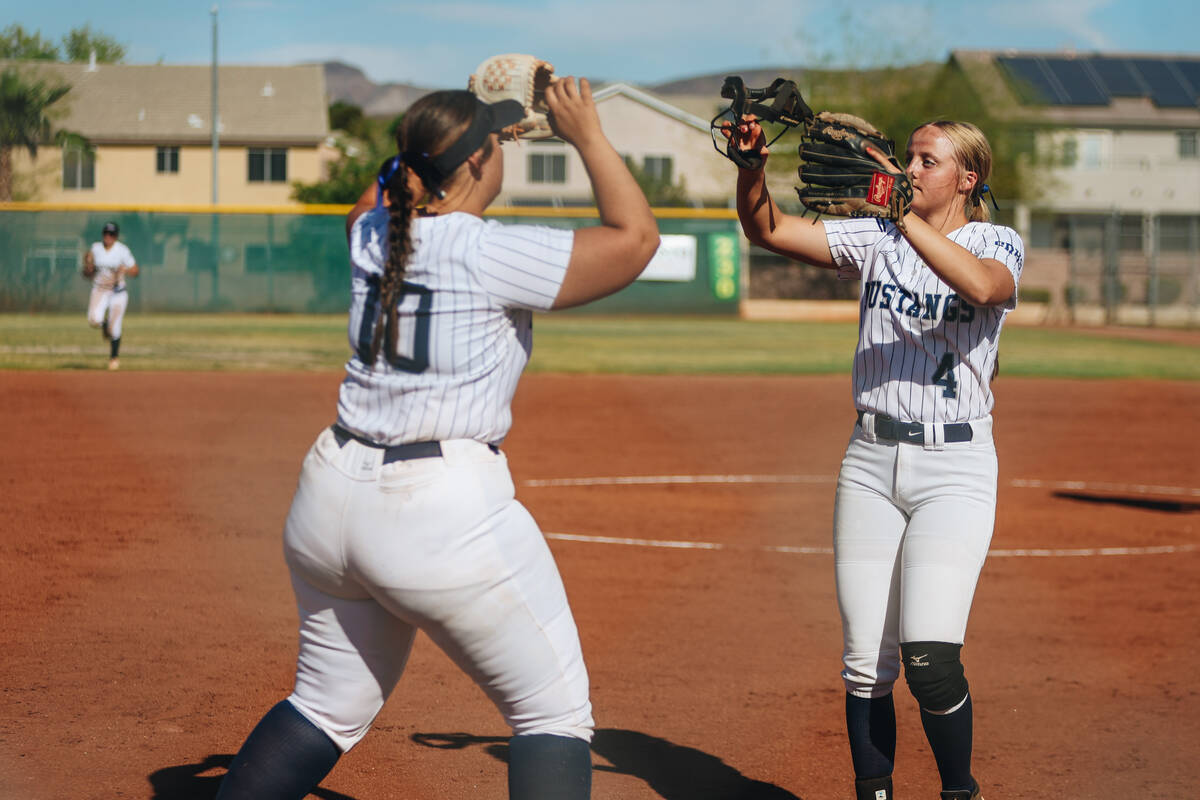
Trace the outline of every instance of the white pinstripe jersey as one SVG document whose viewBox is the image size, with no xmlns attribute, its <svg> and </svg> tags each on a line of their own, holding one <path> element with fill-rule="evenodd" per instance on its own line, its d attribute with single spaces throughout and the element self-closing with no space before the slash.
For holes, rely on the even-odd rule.
<svg viewBox="0 0 1200 800">
<path fill-rule="evenodd" d="M 859 337 L 853 365 L 853 392 L 856 408 L 905 421 L 930 422 L 963 422 L 988 416 L 994 403 L 989 383 L 997 357 L 998 339 L 1006 316 L 1017 304 L 1017 291 L 1001 306 L 975 307 L 962 300 L 926 264 L 891 222 L 875 219 L 825 220 L 826 235 L 840 278 L 861 280 Z M 978 257 L 998 260 L 1009 269 L 1017 286 L 1023 265 L 1023 242 L 1013 229 L 988 223 L 970 221 L 947 236 Z"/>
<path fill-rule="evenodd" d="M 121 267 L 129 267 L 135 264 L 135 260 L 129 248 L 123 243 L 119 241 L 114 241 L 110 249 L 105 249 L 103 242 L 94 242 L 90 249 L 96 270 L 93 280 L 93 286 L 100 289 L 125 289 L 125 280 L 123 276 L 117 281 L 117 270 Z"/>
<path fill-rule="evenodd" d="M 384 320 L 379 301 L 379 281 L 386 259 L 387 211 L 377 208 L 356 219 L 351 232 L 352 297 L 348 332 L 352 355 L 339 393 L 338 422 L 344 428 L 384 445 L 466 438 L 498 445 L 511 428 L 511 401 L 532 349 L 532 310 L 549 310 L 562 284 L 574 240 L 574 231 L 527 225 L 505 225 L 460 212 L 412 220 L 413 251 L 405 271 L 405 291 L 399 302 L 397 360 L 389 362 L 384 345 L 372 369 L 364 364 L 376 320 Z"/>
</svg>

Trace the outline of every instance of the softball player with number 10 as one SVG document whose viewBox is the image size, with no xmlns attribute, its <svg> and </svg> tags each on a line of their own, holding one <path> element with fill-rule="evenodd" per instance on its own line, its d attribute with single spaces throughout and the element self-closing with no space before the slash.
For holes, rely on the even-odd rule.
<svg viewBox="0 0 1200 800">
<path fill-rule="evenodd" d="M 582 304 L 619 290 L 639 276 L 659 245 L 657 224 L 638 185 L 603 133 L 588 83 L 567 77 L 545 90 L 553 132 L 577 149 L 595 193 L 601 224 L 573 231 L 484 220 L 481 215 L 501 191 L 503 173 L 499 135 L 524 117 L 520 102 L 486 104 L 467 91 L 438 91 L 415 102 L 397 132 L 399 155 L 382 165 L 377 189 L 369 189 L 347 218 L 352 278 L 349 336 L 352 352 L 339 395 L 337 422 L 320 433 L 304 462 L 284 531 L 284 550 L 300 615 L 300 645 L 294 692 L 264 716 L 234 758 L 217 800 L 300 800 L 368 730 L 402 674 L 417 631 L 422 629 L 494 702 L 513 731 L 508 750 L 508 794 L 522 800 L 584 800 L 590 795 L 592 718 L 587 675 L 577 631 L 559 573 L 538 525 L 515 497 L 506 458 L 499 446 L 511 427 L 511 400 L 532 348 L 532 312 Z"/>
<path fill-rule="evenodd" d="M 767 249 L 813 265 L 838 270 L 840 278 L 861 280 L 860 325 L 852 378 L 857 421 L 842 462 L 835 503 L 834 542 L 837 595 L 843 622 L 847 728 L 858 800 L 891 800 L 896 733 L 892 688 L 902 666 L 940 773 L 943 800 L 978 800 L 980 787 L 971 773 L 972 703 L 960 656 L 974 590 L 989 547 L 995 519 L 997 463 L 992 434 L 990 382 L 997 363 L 998 338 L 1007 313 L 1015 307 L 1024 246 L 1014 230 L 990 223 L 983 197 L 993 159 L 983 132 L 969 123 L 938 121 L 919 126 L 908 139 L 906 171 L 915 192 L 902 229 L 892 222 L 873 218 L 812 221 L 782 214 L 767 191 L 762 169 L 740 169 L 737 184 L 738 213 L 747 238 Z M 738 149 L 767 153 L 761 126 L 744 117 L 734 133 Z M 870 151 L 884 172 L 894 171 L 883 156 Z"/>
</svg>

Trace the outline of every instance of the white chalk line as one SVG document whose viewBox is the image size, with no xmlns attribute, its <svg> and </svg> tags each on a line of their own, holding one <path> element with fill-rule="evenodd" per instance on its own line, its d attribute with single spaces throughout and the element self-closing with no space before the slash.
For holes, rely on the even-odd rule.
<svg viewBox="0 0 1200 800">
<path fill-rule="evenodd" d="M 753 551 L 799 555 L 833 555 L 833 547 L 811 547 L 766 545 L 750 547 L 712 542 L 645 539 L 622 537 L 595 536 L 561 533 L 545 533 L 545 538 L 562 541 L 641 547 L 677 549 Z M 1193 544 L 1159 546 L 1045 549 L 993 549 L 987 554 L 991 558 L 1051 558 L 1156 555 L 1195 552 L 1198 546 Z"/>
<path fill-rule="evenodd" d="M 809 484 L 834 483 L 835 477 L 827 475 L 744 475 L 695 475 L 625 476 L 526 480 L 521 485 L 533 488 L 593 486 L 721 484 Z M 750 548 L 713 542 L 686 541 L 597 536 L 561 533 L 546 533 L 548 539 L 585 543 L 672 549 L 721 550 L 744 550 L 799 555 L 832 555 L 833 547 L 761 546 Z M 1194 544 L 1136 547 L 1038 548 L 994 549 L 988 552 L 991 558 L 1075 558 L 1173 554 L 1195 552 L 1198 546 Z M 1200 488 L 1076 481 L 1048 481 L 1037 479 L 1013 479 L 1008 485 L 1018 488 L 1036 488 L 1163 496 L 1200 497 Z"/>
<path fill-rule="evenodd" d="M 833 483 L 833 477 L 826 475 L 670 475 L 666 476 L 625 476 L 551 479 L 537 479 L 524 481 L 521 485 L 531 487 L 567 487 L 590 486 L 691 484 L 766 484 Z"/>
<path fill-rule="evenodd" d="M 766 484 L 833 484 L 837 478 L 832 475 L 798 474 L 789 475 L 716 474 L 712 475 L 684 475 L 628 476 L 534 479 L 523 481 L 522 486 L 532 488 L 649 485 L 723 484 L 727 485 Z M 1059 481 L 1019 478 L 1007 482 L 1010 487 L 1103 492 L 1107 493 L 1200 498 L 1200 488 L 1141 484 L 1079 481 Z"/>
</svg>

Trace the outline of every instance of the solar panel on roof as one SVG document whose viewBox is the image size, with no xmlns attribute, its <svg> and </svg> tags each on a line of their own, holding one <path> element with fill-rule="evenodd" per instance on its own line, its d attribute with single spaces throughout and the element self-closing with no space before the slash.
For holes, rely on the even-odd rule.
<svg viewBox="0 0 1200 800">
<path fill-rule="evenodd" d="M 997 60 L 1008 73 L 1021 102 L 1025 104 L 1044 104 L 1062 102 L 1060 94 L 1053 85 L 1039 58 L 1001 56 Z"/>
<path fill-rule="evenodd" d="M 1182 85 L 1175 73 L 1169 69 L 1165 60 L 1159 59 L 1131 59 L 1131 64 L 1138 72 L 1149 89 L 1151 98 L 1155 104 L 1161 107 L 1190 107 L 1195 105 L 1195 99 L 1191 92 Z"/>
<path fill-rule="evenodd" d="M 1118 97 L 1143 97 L 1147 95 L 1148 89 L 1144 87 L 1126 59 L 1122 58 L 1109 58 L 1097 56 L 1088 59 L 1090 66 L 1099 78 L 1110 95 Z"/>
<path fill-rule="evenodd" d="M 1189 85 L 1190 92 L 1192 97 L 1193 103 L 1200 101 L 1200 60 L 1172 60 L 1171 63 L 1175 68 L 1182 75 Z"/>
<path fill-rule="evenodd" d="M 1081 60 L 1061 58 L 1046 58 L 1042 61 L 1066 94 L 1065 104 L 1074 105 L 1107 105 L 1110 99 L 1108 93 L 1100 87 L 1085 63 Z"/>
</svg>

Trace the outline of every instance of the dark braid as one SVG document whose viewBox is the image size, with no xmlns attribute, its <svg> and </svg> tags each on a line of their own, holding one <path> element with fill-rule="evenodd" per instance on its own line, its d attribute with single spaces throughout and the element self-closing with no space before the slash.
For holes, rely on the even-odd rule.
<svg viewBox="0 0 1200 800">
<path fill-rule="evenodd" d="M 402 296 L 405 271 L 412 247 L 410 230 L 414 207 L 418 198 L 413 198 L 408 181 L 408 168 L 401 163 L 379 188 L 380 193 L 386 189 L 388 197 L 388 243 L 386 263 L 380 282 L 380 303 L 384 313 L 376 323 L 370 350 L 368 365 L 374 365 L 386 333 L 386 357 L 395 361 L 398 335 L 398 305 Z M 470 91 L 448 90 L 428 94 L 411 106 L 395 132 L 399 153 L 409 150 L 436 155 L 452 143 L 471 121 L 478 101 Z M 425 187 L 430 190 L 438 187 Z"/>
<path fill-rule="evenodd" d="M 410 232 L 412 200 L 405 169 L 399 168 L 384 186 L 388 195 L 388 243 L 386 265 L 380 282 L 381 294 L 381 308 L 385 310 L 384 318 L 376 323 L 370 354 L 370 364 L 374 364 L 378 355 L 384 331 L 387 331 L 386 356 L 393 361 L 396 357 L 398 329 L 398 303 L 402 292 L 404 276 L 408 258 L 412 251 Z"/>
</svg>

